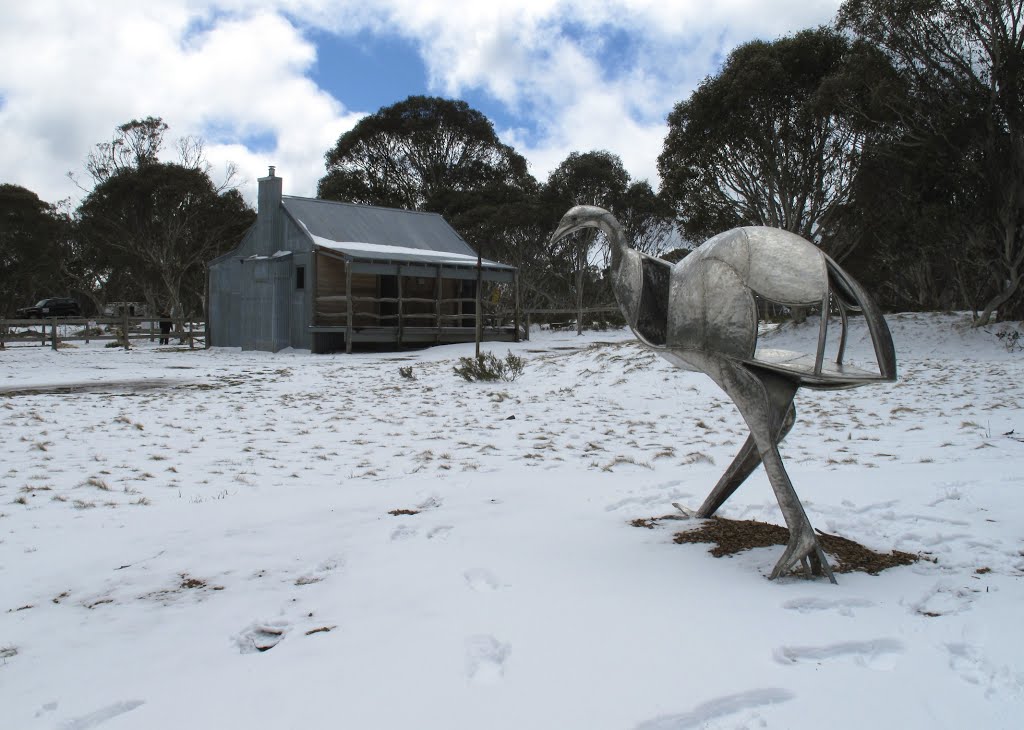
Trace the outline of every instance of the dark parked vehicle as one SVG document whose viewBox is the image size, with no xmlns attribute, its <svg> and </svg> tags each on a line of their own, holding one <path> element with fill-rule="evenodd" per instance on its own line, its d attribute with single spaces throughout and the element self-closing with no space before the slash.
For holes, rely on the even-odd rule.
<svg viewBox="0 0 1024 730">
<path fill-rule="evenodd" d="M 41 300 L 32 306 L 16 310 L 16 316 L 20 318 L 70 317 L 82 316 L 79 304 L 75 300 L 68 298 L 49 298 Z"/>
</svg>

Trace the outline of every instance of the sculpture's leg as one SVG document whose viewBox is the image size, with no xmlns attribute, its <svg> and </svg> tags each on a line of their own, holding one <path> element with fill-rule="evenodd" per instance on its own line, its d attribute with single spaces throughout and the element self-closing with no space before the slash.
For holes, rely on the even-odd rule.
<svg viewBox="0 0 1024 730">
<path fill-rule="evenodd" d="M 836 581 L 826 558 L 819 544 L 801 503 L 784 468 L 777 446 L 765 435 L 761 438 L 766 442 L 760 449 L 765 468 L 790 531 L 790 540 L 785 551 L 771 573 L 770 578 L 774 579 L 799 563 L 809 559 L 812 574 L 819 575 L 824 571 L 832 583 Z"/>
<path fill-rule="evenodd" d="M 790 532 L 789 544 L 770 575 L 774 579 L 799 563 L 811 562 L 809 566 L 814 575 L 824 572 L 834 584 L 835 579 L 804 510 L 785 469 L 778 448 L 778 440 L 782 429 L 777 417 L 779 403 L 787 403 L 786 412 L 798 387 L 797 383 L 768 372 L 760 371 L 754 372 L 738 364 L 722 362 L 720 372 L 720 383 L 736 404 L 747 424 Z"/>
<path fill-rule="evenodd" d="M 761 463 L 761 456 L 757 449 L 752 433 L 747 438 L 740 450 L 724 474 L 697 511 L 696 516 L 700 518 L 706 518 L 712 516 Z M 781 443 L 792 427 L 795 421 L 795 409 L 790 402 L 781 423 L 781 429 L 776 439 L 777 443 Z"/>
</svg>

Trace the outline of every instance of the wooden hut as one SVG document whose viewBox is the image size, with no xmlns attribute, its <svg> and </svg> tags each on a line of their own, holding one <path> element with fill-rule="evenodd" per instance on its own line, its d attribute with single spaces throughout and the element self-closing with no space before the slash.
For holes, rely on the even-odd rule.
<svg viewBox="0 0 1024 730">
<path fill-rule="evenodd" d="M 507 286 L 514 299 L 517 284 L 515 268 L 482 258 L 437 214 L 282 195 L 282 180 L 271 166 L 269 176 L 259 180 L 258 219 L 237 248 L 209 263 L 209 321 L 211 345 L 275 351 L 290 347 L 318 352 L 350 351 L 360 343 L 400 346 L 474 341 L 481 289 Z M 479 311 L 484 340 L 518 340 L 518 317 L 490 317 Z"/>
</svg>

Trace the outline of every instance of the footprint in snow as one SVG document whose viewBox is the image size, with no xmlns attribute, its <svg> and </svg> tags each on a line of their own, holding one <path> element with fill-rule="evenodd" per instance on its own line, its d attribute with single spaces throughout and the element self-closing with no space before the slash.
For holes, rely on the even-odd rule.
<svg viewBox="0 0 1024 730">
<path fill-rule="evenodd" d="M 468 679 L 473 682 L 483 684 L 494 684 L 503 678 L 506 664 L 511 653 L 511 645 L 500 641 L 491 635 L 477 635 L 469 637 L 466 641 L 466 674 Z"/>
<path fill-rule="evenodd" d="M 131 711 L 144 704 L 143 700 L 132 700 L 114 703 L 86 715 L 68 720 L 58 726 L 59 730 L 89 730 L 115 717 Z M 57 703 L 51 703 L 55 708 Z"/>
<path fill-rule="evenodd" d="M 977 590 L 966 588 L 956 588 L 944 582 L 938 582 L 931 587 L 918 601 L 909 605 L 912 612 L 931 618 L 947 615 L 953 615 L 961 613 L 970 609 L 975 599 L 974 594 Z"/>
<path fill-rule="evenodd" d="M 467 584 L 471 589 L 477 592 L 492 592 L 497 590 L 502 587 L 497 577 L 489 571 L 483 568 L 474 568 L 464 572 L 464 577 Z"/>
<path fill-rule="evenodd" d="M 405 525 L 400 525 L 391 532 L 390 539 L 393 541 L 406 540 L 415 537 L 418 533 L 418 529 L 416 528 Z"/>
<path fill-rule="evenodd" d="M 46 703 L 35 713 L 35 717 L 38 718 L 49 712 L 56 710 L 58 706 L 58 702 L 54 701 Z"/>
<path fill-rule="evenodd" d="M 853 598 L 830 600 L 814 597 L 791 599 L 782 604 L 783 608 L 796 611 L 803 614 L 814 612 L 835 610 L 838 614 L 850 617 L 854 615 L 853 608 L 869 608 L 875 605 L 872 601 L 865 599 Z"/>
<path fill-rule="evenodd" d="M 709 723 L 720 718 L 741 713 L 745 714 L 744 722 L 736 727 L 747 727 L 758 721 L 760 726 L 764 727 L 768 725 L 756 710 L 764 706 L 781 703 L 792 699 L 796 696 L 788 690 L 776 688 L 769 688 L 748 691 L 716 698 L 699 705 L 688 712 L 659 716 L 643 722 L 636 726 L 635 730 L 683 730 L 707 727 Z"/>
<path fill-rule="evenodd" d="M 791 665 L 806 663 L 820 663 L 827 660 L 848 659 L 859 665 L 878 670 L 889 670 L 895 666 L 895 656 L 904 653 L 905 649 L 903 643 L 895 639 L 880 638 L 872 640 L 843 642 L 820 646 L 784 646 L 776 648 L 773 653 L 773 657 L 778 664 Z"/>
<path fill-rule="evenodd" d="M 289 628 L 289 624 L 284 621 L 271 621 L 267 622 L 258 622 L 251 624 L 238 634 L 231 638 L 242 654 L 264 652 L 274 647 L 283 640 Z"/>
<path fill-rule="evenodd" d="M 984 690 L 986 698 L 992 697 L 1000 689 L 1005 689 L 1017 694 L 1024 694 L 1024 673 L 1017 672 L 1007 666 L 998 667 L 984 657 L 977 647 L 963 643 L 948 643 L 945 647 L 949 653 L 949 665 L 965 682 L 978 686 Z"/>
</svg>

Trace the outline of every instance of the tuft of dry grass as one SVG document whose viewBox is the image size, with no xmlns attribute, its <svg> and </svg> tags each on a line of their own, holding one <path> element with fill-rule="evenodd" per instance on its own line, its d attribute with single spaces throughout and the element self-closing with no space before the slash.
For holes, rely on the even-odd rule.
<svg viewBox="0 0 1024 730">
<path fill-rule="evenodd" d="M 715 463 L 713 458 L 709 455 L 703 453 L 694 451 L 695 452 L 690 452 L 680 461 L 680 465 L 689 465 L 699 463 L 705 463 L 712 465 Z"/>
<path fill-rule="evenodd" d="M 85 481 L 85 485 L 91 486 L 95 487 L 104 491 L 111 491 L 111 487 L 102 479 L 97 477 L 90 477 Z"/>
<path fill-rule="evenodd" d="M 614 467 L 623 464 L 630 464 L 649 469 L 654 468 L 649 464 L 629 456 L 618 455 L 606 464 L 600 466 L 601 470 L 608 472 L 612 471 Z"/>
</svg>

